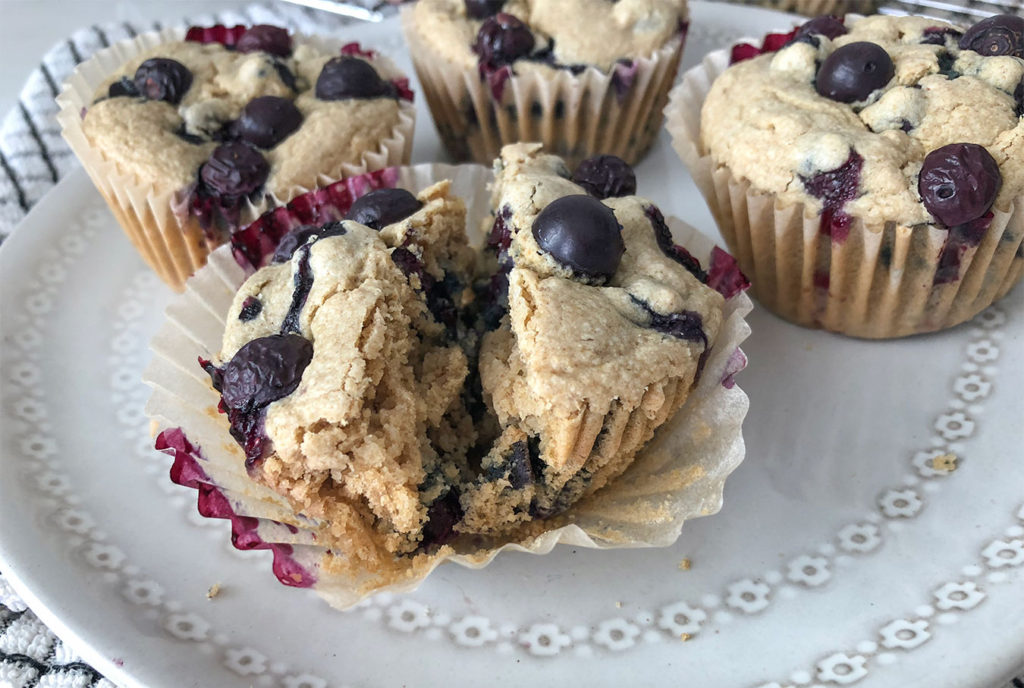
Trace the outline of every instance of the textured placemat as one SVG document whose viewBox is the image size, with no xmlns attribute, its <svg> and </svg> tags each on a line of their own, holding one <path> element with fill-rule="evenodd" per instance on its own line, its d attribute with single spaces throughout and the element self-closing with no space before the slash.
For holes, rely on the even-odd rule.
<svg viewBox="0 0 1024 688">
<path fill-rule="evenodd" d="M 144 31 L 163 28 L 160 23 L 144 26 L 122 23 L 94 25 L 80 30 L 48 51 L 21 91 L 18 104 L 4 117 L 0 130 L 0 243 L 10 234 L 33 205 L 78 163 L 61 137 L 54 97 L 58 94 L 60 85 L 77 64 L 105 46 Z M 0 570 L 0 688 L 116 688 L 114 684 L 96 671 L 60 640 L 32 612 L 4 580 Z M 351 20 L 280 3 L 247 6 L 240 11 L 181 18 L 180 25 L 272 23 L 307 33 L 326 32 Z M 879 12 L 895 14 L 918 14 L 967 23 L 1000 11 L 1024 14 L 1024 0 L 949 0 L 888 1 Z M 1001 688 L 1024 688 L 1023 674 Z M 367 0 L 356 0 L 357 4 L 372 6 L 387 4 Z"/>
</svg>

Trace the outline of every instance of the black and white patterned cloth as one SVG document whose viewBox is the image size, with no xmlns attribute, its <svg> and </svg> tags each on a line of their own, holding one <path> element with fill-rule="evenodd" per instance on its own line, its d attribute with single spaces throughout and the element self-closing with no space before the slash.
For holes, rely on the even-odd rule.
<svg viewBox="0 0 1024 688">
<path fill-rule="evenodd" d="M 0 123 L 0 243 L 8 236 L 29 211 L 77 162 L 60 134 L 54 98 L 76 65 L 106 46 L 144 31 L 164 28 L 158 22 L 148 27 L 124 23 L 95 25 L 80 30 L 48 51 L 21 91 L 19 101 Z M 41 622 L 3 579 L 0 562 L 0 688 L 117 688 L 79 657 Z M 182 18 L 180 25 L 239 24 L 270 23 L 307 33 L 324 32 L 351 20 L 282 3 L 269 3 L 245 7 L 241 11 Z M 1008 11 L 1024 14 L 1024 0 L 894 0 L 881 8 L 885 13 L 916 13 L 969 23 L 989 14 Z M 1024 688 L 1024 674 L 1008 683 L 1004 688 Z M 349 0 L 367 7 L 388 4 L 371 0 Z"/>
</svg>

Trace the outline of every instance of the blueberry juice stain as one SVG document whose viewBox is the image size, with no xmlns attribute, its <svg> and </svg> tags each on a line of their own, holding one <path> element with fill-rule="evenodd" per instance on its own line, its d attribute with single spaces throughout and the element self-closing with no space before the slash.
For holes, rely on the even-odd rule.
<svg viewBox="0 0 1024 688">
<path fill-rule="evenodd" d="M 297 268 L 294 277 L 294 288 L 290 306 L 283 320 L 280 333 L 285 334 L 292 333 L 301 334 L 300 317 L 301 311 L 307 299 L 313 284 L 313 275 L 310 263 L 310 256 L 311 244 L 305 244 L 298 249 L 299 256 Z"/>
<path fill-rule="evenodd" d="M 819 229 L 821 234 L 829 236 L 836 242 L 843 242 L 848 235 L 853 218 L 843 210 L 845 204 L 857 196 L 864 158 L 852 148 L 848 159 L 838 168 L 807 177 L 799 176 L 808 194 L 822 201 Z"/>
</svg>

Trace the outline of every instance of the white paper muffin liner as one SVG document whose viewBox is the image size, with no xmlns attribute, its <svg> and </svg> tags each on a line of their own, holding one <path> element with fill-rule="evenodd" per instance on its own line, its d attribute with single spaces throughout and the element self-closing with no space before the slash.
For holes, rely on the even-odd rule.
<svg viewBox="0 0 1024 688">
<path fill-rule="evenodd" d="M 179 27 L 141 34 L 103 49 L 78 66 L 65 82 L 57 103 L 60 109 L 57 116 L 63 136 L 104 198 L 123 229 L 149 266 L 173 289 L 181 291 L 187 278 L 205 263 L 208 254 L 223 242 L 202 227 L 196 217 L 189 214 L 187 201 L 179 188 L 165 188 L 124 172 L 90 143 L 81 126 L 85 113 L 93 103 L 97 89 L 125 64 L 140 54 L 165 43 L 184 40 L 185 29 Z M 376 150 L 366 151 L 358 163 L 345 163 L 334 169 L 319 170 L 318 185 L 344 178 L 408 163 L 411 154 L 416 107 L 404 100 L 400 103 L 399 122 Z M 242 209 L 240 226 L 247 224 L 264 212 L 310 190 L 305 187 L 295 186 L 277 195 L 264 194 L 258 203 L 249 203 Z M 295 44 L 311 44 L 329 52 L 337 52 L 342 44 L 339 40 L 293 33 Z M 392 62 L 378 54 L 374 59 L 389 73 L 401 74 Z"/>
<path fill-rule="evenodd" d="M 739 345 L 751 332 L 744 318 L 753 305 L 742 291 L 726 301 L 723 323 L 700 378 L 683 408 L 658 431 L 653 439 L 621 477 L 571 508 L 566 515 L 571 522 L 526 541 L 478 551 L 455 552 L 448 548 L 396 580 L 358 579 L 332 571 L 332 555 L 317 543 L 317 522 L 295 514 L 282 496 L 248 478 L 243 451 L 229 435 L 226 416 L 216 411 L 219 398 L 196 359 L 210 359 L 220 350 L 226 315 L 234 294 L 247 275 L 226 246 L 213 252 L 207 265 L 196 273 L 168 308 L 166 321 L 151 343 L 154 357 L 143 378 L 154 390 L 145 410 L 177 451 L 174 480 L 200 489 L 200 511 L 205 515 L 230 518 L 236 547 L 273 549 L 275 556 L 274 570 L 283 583 L 313 588 L 335 607 L 347 608 L 374 591 L 412 591 L 443 560 L 474 568 L 483 567 L 504 549 L 546 554 L 558 543 L 603 549 L 671 545 L 678 537 L 685 520 L 718 512 L 725 480 L 745 456 L 741 426 L 749 404 L 746 395 L 731 379 L 747 363 Z M 489 170 L 479 166 L 426 165 L 401 168 L 397 185 L 416 192 L 441 179 L 452 179 L 454 193 L 466 201 L 471 242 L 479 247 L 485 238 L 481 223 L 490 215 Z M 667 219 L 676 239 L 707 267 L 714 243 L 678 219 Z"/>
<path fill-rule="evenodd" d="M 545 151 L 563 157 L 572 170 L 582 160 L 595 154 L 614 154 L 632 165 L 637 163 L 651 146 L 660 129 L 664 106 L 675 79 L 685 41 L 685 31 L 650 56 L 633 59 L 631 67 L 616 65 L 609 74 L 592 67 L 577 75 L 564 69 L 551 73 L 519 72 L 505 81 L 498 98 L 486 79 L 482 79 L 475 63 L 469 69 L 450 61 L 424 41 L 414 25 L 412 7 L 402 11 L 403 28 L 413 63 L 442 142 L 455 161 L 472 161 L 489 165 L 500 153 L 502 145 L 523 141 L 542 141 Z M 618 78 L 629 80 L 621 95 L 615 86 Z"/>
<path fill-rule="evenodd" d="M 785 12 L 789 12 L 811 17 L 826 15 L 834 15 L 839 16 L 849 13 L 871 14 L 875 12 L 879 3 L 878 0 L 732 0 L 738 4 L 742 4 L 769 8 Z"/>
<path fill-rule="evenodd" d="M 1024 276 L 1024 196 L 1017 196 L 1006 210 L 992 208 L 994 218 L 979 245 L 965 247 L 956 279 L 937 278 L 941 254 L 952 231 L 934 226 L 911 228 L 892 222 L 872 226 L 855 217 L 845 240 L 839 242 L 820 232 L 820 214 L 801 203 L 783 204 L 774 194 L 760 191 L 706 154 L 700 141 L 701 108 L 713 82 L 729 66 L 730 50 L 710 52 L 699 65 L 687 71 L 671 93 L 665 123 L 675 147 L 707 202 L 730 251 L 751 281 L 751 291 L 758 302 L 780 317 L 800 325 L 865 338 L 892 338 L 946 329 L 965 322 L 1003 296 Z"/>
</svg>

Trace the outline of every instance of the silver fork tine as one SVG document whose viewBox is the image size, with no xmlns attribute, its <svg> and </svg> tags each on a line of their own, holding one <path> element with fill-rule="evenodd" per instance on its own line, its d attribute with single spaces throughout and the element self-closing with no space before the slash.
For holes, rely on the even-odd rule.
<svg viewBox="0 0 1024 688">
<path fill-rule="evenodd" d="M 348 17 L 359 20 L 371 22 L 381 22 L 385 16 L 379 12 L 362 7 L 358 5 L 332 0 L 285 0 L 285 2 Z"/>
</svg>

